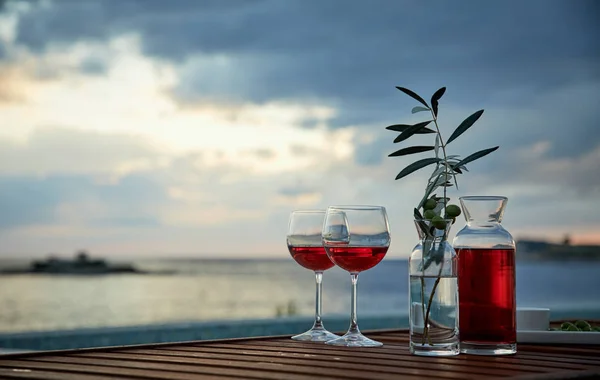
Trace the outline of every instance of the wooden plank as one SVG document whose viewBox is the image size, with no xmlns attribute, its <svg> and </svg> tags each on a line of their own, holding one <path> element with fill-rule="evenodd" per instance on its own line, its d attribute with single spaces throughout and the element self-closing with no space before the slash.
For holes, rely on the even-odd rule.
<svg viewBox="0 0 600 380">
<path fill-rule="evenodd" d="M 356 369 L 368 371 L 375 373 L 381 372 L 401 374 L 405 374 L 405 368 L 423 369 L 423 363 L 403 363 L 402 367 L 397 366 L 397 359 L 389 360 L 379 360 L 373 359 L 366 361 L 361 361 L 349 359 L 344 360 L 340 358 L 313 355 L 309 358 L 301 358 L 268 354 L 250 356 L 239 353 L 231 353 L 223 354 L 212 352 L 200 352 L 156 350 L 149 350 L 149 352 L 133 353 L 90 353 L 81 355 L 89 357 L 121 359 L 130 358 L 137 360 L 155 360 L 162 361 L 168 358 L 197 358 L 223 360 L 234 360 L 240 362 L 249 362 L 253 363 L 260 362 L 274 363 L 292 366 L 305 366 L 327 368 L 333 368 L 341 370 Z M 434 365 L 436 371 L 448 372 L 446 376 L 450 378 L 464 378 L 465 374 L 490 375 L 489 369 L 483 368 L 466 369 L 447 363 L 438 363 Z M 496 375 L 512 376 L 522 372 L 503 368 L 497 368 L 491 374 Z M 174 363 L 180 361 L 171 359 Z"/>
<path fill-rule="evenodd" d="M 543 375 L 522 375 L 511 379 L 513 380 L 576 380 L 587 380 L 596 379 L 596 380 L 600 378 L 600 371 L 584 371 L 582 372 L 558 372 L 551 374 Z"/>
<path fill-rule="evenodd" d="M 375 363 L 385 360 L 387 364 L 390 361 L 396 365 L 398 360 L 402 360 L 403 365 L 426 365 L 433 360 L 442 363 L 446 363 L 460 368 L 465 367 L 486 367 L 495 366 L 501 363 L 502 369 L 531 372 L 543 372 L 544 369 L 535 368 L 541 366 L 549 369 L 567 369 L 582 370 L 588 368 L 589 366 L 566 363 L 557 363 L 553 361 L 541 364 L 536 359 L 531 359 L 519 360 L 519 364 L 513 361 L 507 362 L 501 359 L 478 360 L 476 359 L 462 360 L 458 363 L 459 358 L 427 358 L 410 355 L 387 354 L 359 355 L 342 351 L 335 351 L 327 354 L 335 356 L 335 360 L 340 362 Z M 292 356 L 305 357 L 318 357 L 318 354 L 311 350 L 281 350 L 277 349 L 251 350 L 240 348 L 238 346 L 221 348 L 213 346 L 209 348 L 203 347 L 187 347 L 175 348 L 167 352 L 183 352 L 184 354 L 188 352 L 209 353 L 227 353 L 234 352 L 240 355 L 253 356 L 271 356 L 288 357 Z M 136 350 L 133 352 L 150 354 L 165 350 Z M 524 365 L 531 366 L 533 368 L 525 368 Z"/>
<path fill-rule="evenodd" d="M 294 366 L 268 362 L 263 360 L 252 362 L 241 362 L 228 359 L 220 360 L 197 358 L 183 358 L 145 357 L 151 360 L 145 360 L 143 356 L 130 357 L 126 360 L 122 359 L 108 359 L 84 358 L 80 356 L 53 356 L 31 359 L 31 360 L 54 363 L 84 364 L 88 367 L 93 366 L 112 366 L 126 368 L 141 368 L 159 370 L 167 370 L 173 372 L 193 372 L 202 371 L 208 368 L 212 368 L 218 371 L 237 371 L 239 375 L 256 376 L 260 378 L 265 374 L 275 375 L 275 378 L 290 378 L 293 374 L 313 377 L 322 377 L 363 380 L 375 378 L 382 379 L 397 379 L 399 375 L 421 377 L 433 374 L 429 369 L 422 368 L 416 369 L 399 367 L 391 372 L 378 367 L 365 369 L 355 366 L 346 370 L 328 367 L 304 366 Z M 464 378 L 464 376 L 455 376 L 441 372 L 437 377 L 445 379 Z"/>
<path fill-rule="evenodd" d="M 584 355 L 585 359 L 596 360 L 600 357 L 600 346 L 591 346 L 585 349 L 560 346 L 528 345 L 519 346 L 518 354 L 524 356 L 534 355 L 538 356 L 542 351 L 546 357 L 570 357 L 574 359 L 583 357 Z M 258 345 L 283 346 L 288 347 L 295 347 L 299 345 L 317 346 L 317 344 L 311 343 L 296 342 L 289 340 L 276 340 L 268 341 L 249 342 L 237 342 L 237 344 L 249 346 Z M 408 351 L 408 341 L 404 342 L 395 342 L 386 344 L 383 347 L 375 348 L 379 351 L 385 351 L 391 349 L 396 350 L 399 348 Z M 323 344 L 318 346 L 327 349 L 334 349 L 338 347 Z M 361 351 L 370 350 L 375 350 L 372 348 L 350 348 L 348 349 Z M 466 357 L 481 357 L 476 355 L 462 355 Z M 198 344 L 193 346 L 200 346 Z"/>
<path fill-rule="evenodd" d="M 600 361 L 600 351 L 596 345 L 593 349 L 591 346 L 580 347 L 552 345 L 532 345 L 528 344 L 526 345 L 520 345 L 517 347 L 526 352 L 530 350 L 534 350 L 541 353 L 542 352 L 548 354 L 557 353 L 560 355 L 567 353 L 572 355 L 581 356 L 588 356 L 598 358 Z"/>
<path fill-rule="evenodd" d="M 22 358 L 47 355 L 49 353 L 54 355 L 75 353 L 92 352 L 110 352 L 120 350 L 127 350 L 131 348 L 143 348 L 164 347 L 175 346 L 192 345 L 200 343 L 209 344 L 213 342 L 220 343 L 230 342 L 253 341 L 288 338 L 289 339 L 292 335 L 287 335 L 265 336 L 249 337 L 214 339 L 210 339 L 190 341 L 185 341 L 161 343 L 149 343 L 133 345 L 108 346 L 70 349 L 22 352 L 1 355 L 0 360 L 3 359 Z"/>
<path fill-rule="evenodd" d="M 95 365 L 72 363 L 58 363 L 28 360 L 12 360 L 10 361 L 0 361 L 0 367 L 18 368 L 49 371 L 59 371 L 67 373 L 80 374 L 105 374 L 113 377 L 113 379 L 124 377 L 133 377 L 146 379 L 177 380 L 199 380 L 217 379 L 221 380 L 245 378 L 250 379 L 280 379 L 282 374 L 270 373 L 266 372 L 257 374 L 240 371 L 231 371 L 221 368 L 203 368 L 199 366 L 190 366 L 181 369 L 188 372 L 170 371 L 161 367 L 149 366 L 145 363 L 141 363 L 137 366 L 133 365 L 128 367 L 105 365 Z M 294 380 L 310 380 L 315 378 L 308 376 L 297 376 L 290 373 L 289 379 Z"/>
<path fill-rule="evenodd" d="M 0 368 L 0 379 L 22 379 L 45 380 L 113 380 L 116 378 L 112 375 L 110 376 L 94 375 L 75 373 L 55 372 L 36 370 L 31 370 L 15 368 Z M 137 379 L 132 377 L 123 377 L 119 376 L 119 379 L 126 380 Z"/>
<path fill-rule="evenodd" d="M 453 357 L 453 359 L 463 360 L 502 361 L 502 362 L 514 360 L 515 357 L 521 360 L 526 360 L 530 359 L 536 362 L 540 361 L 573 363 L 585 365 L 596 365 L 600 364 L 598 360 L 591 358 L 574 355 L 568 355 L 563 353 L 549 354 L 542 354 L 523 351 L 514 356 L 489 356 L 461 355 Z M 411 355 L 407 345 L 388 345 L 377 349 L 377 351 L 373 349 L 349 348 L 344 348 L 324 345 L 319 347 L 319 351 L 341 351 L 337 354 L 355 355 L 354 352 L 360 352 L 361 356 L 368 356 L 376 351 L 378 355 L 384 354 L 397 355 L 405 355 L 412 358 L 421 358 L 419 360 L 430 360 L 430 358 L 423 358 Z M 303 344 L 284 342 L 271 342 L 265 341 L 252 344 L 243 342 L 239 342 L 239 347 L 244 347 L 248 349 L 271 347 L 275 349 L 286 349 L 291 351 L 304 350 L 310 350 L 314 349 L 312 344 L 305 343 Z M 210 347 L 223 347 L 225 346 L 215 344 Z M 234 345 L 228 345 L 224 347 L 231 347 Z M 197 345 L 192 347 L 202 347 Z"/>
</svg>

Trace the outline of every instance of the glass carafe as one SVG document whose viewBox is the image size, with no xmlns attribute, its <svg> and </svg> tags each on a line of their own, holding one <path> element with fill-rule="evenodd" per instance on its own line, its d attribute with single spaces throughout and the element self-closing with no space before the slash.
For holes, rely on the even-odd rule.
<svg viewBox="0 0 600 380">
<path fill-rule="evenodd" d="M 502 227 L 501 222 L 507 201 L 507 197 L 495 196 L 466 196 L 460 198 L 461 207 L 467 224 L 455 237 L 453 244 L 458 256 L 459 312 L 460 347 L 461 353 L 485 355 L 504 355 L 516 353 L 516 303 L 515 280 L 515 243 L 510 233 Z"/>
</svg>

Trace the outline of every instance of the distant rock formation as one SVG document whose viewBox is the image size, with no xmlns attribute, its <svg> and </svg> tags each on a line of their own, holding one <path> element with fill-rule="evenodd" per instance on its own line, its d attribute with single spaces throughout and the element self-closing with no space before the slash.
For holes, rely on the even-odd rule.
<svg viewBox="0 0 600 380">
<path fill-rule="evenodd" d="M 551 260 L 556 261 L 579 260 L 577 261 L 588 260 L 600 260 L 600 245 L 571 245 L 569 236 L 567 235 L 562 244 L 558 244 L 541 241 L 522 239 L 518 240 L 516 244 L 516 257 L 520 260 Z"/>
<path fill-rule="evenodd" d="M 145 274 L 150 273 L 140 270 L 129 264 L 110 264 L 102 259 L 91 259 L 86 251 L 80 251 L 76 253 L 74 260 L 59 258 L 52 254 L 45 260 L 34 260 L 28 268 L 24 269 L 9 269 L 1 271 L 0 274 L 41 274 L 64 275 L 98 275 L 120 273 Z M 150 272 L 155 274 L 171 274 L 175 272 L 161 271 L 163 272 Z"/>
</svg>

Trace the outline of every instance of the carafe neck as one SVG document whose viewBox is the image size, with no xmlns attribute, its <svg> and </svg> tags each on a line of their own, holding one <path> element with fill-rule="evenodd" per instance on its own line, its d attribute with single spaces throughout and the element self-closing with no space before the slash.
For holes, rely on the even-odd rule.
<svg viewBox="0 0 600 380">
<path fill-rule="evenodd" d="M 491 228 L 498 227 L 502 220 L 507 201 L 507 197 L 497 196 L 467 196 L 463 197 L 460 197 L 460 201 L 464 216 L 468 226 L 475 228 Z"/>
</svg>

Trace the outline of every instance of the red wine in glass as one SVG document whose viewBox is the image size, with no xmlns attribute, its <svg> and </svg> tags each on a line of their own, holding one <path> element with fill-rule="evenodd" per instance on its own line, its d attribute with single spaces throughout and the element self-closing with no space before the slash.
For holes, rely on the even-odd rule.
<svg viewBox="0 0 600 380">
<path fill-rule="evenodd" d="M 389 247 L 367 247 L 355 246 L 353 247 L 347 246 L 345 247 L 331 247 L 327 248 L 327 252 L 332 262 L 343 269 L 350 272 L 361 272 L 369 269 L 377 265 L 384 257 Z"/>
<path fill-rule="evenodd" d="M 288 246 L 288 249 L 293 259 L 299 264 L 305 268 L 315 271 L 324 271 L 333 267 L 334 264 L 327 255 L 325 249 L 321 246 L 317 247 L 313 246 Z"/>
<path fill-rule="evenodd" d="M 461 341 L 479 344 L 514 344 L 516 340 L 516 330 L 515 311 L 516 305 L 515 282 L 515 249 L 473 249 L 457 248 L 458 261 L 459 305 L 459 328 Z M 495 326 L 491 330 L 490 326 Z"/>
<path fill-rule="evenodd" d="M 350 327 L 344 336 L 325 342 L 329 345 L 352 347 L 379 347 L 383 344 L 363 336 L 358 327 L 357 316 L 357 283 L 359 273 L 375 266 L 384 258 L 390 244 L 389 227 L 385 208 L 380 206 L 330 206 L 327 211 L 323 225 L 322 236 L 323 244 L 329 257 L 336 265 L 350 273 L 351 277 L 351 302 Z"/>
<path fill-rule="evenodd" d="M 333 267 L 334 265 L 329 258 L 326 253 L 321 240 L 321 230 L 325 214 L 325 210 L 299 210 L 291 213 L 286 239 L 289 252 L 294 260 L 303 267 L 314 271 L 316 283 L 315 320 L 311 329 L 301 334 L 292 337 L 293 340 L 316 342 L 325 342 L 339 337 L 325 329 L 321 320 L 322 290 L 322 276 L 324 271 Z"/>
</svg>

